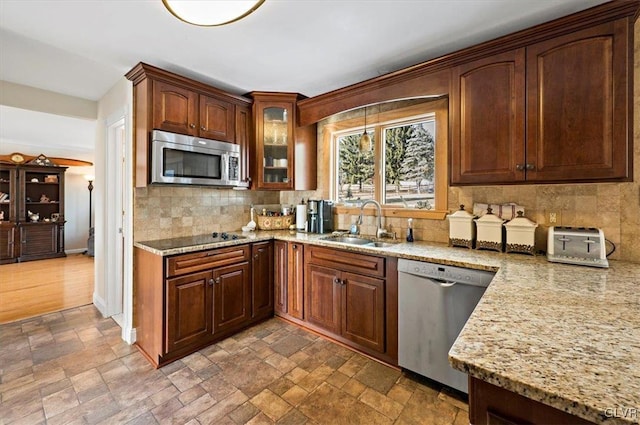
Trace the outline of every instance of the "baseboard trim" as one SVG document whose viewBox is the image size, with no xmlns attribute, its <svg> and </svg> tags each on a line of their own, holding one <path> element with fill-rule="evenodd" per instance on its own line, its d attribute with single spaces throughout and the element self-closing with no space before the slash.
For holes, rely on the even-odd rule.
<svg viewBox="0 0 640 425">
<path fill-rule="evenodd" d="M 85 248 L 81 248 L 77 249 L 73 249 L 65 250 L 65 252 L 67 255 L 72 254 L 78 254 L 86 252 L 88 250 Z"/>
<path fill-rule="evenodd" d="M 130 345 L 134 344 L 136 342 L 137 338 L 136 328 L 126 328 L 126 327 L 122 329 L 122 335 L 121 335 L 123 340 Z"/>
<path fill-rule="evenodd" d="M 106 313 L 106 304 L 104 300 L 95 292 L 93 294 L 93 303 L 98 310 L 99 310 L 103 317 L 109 317 Z"/>
</svg>

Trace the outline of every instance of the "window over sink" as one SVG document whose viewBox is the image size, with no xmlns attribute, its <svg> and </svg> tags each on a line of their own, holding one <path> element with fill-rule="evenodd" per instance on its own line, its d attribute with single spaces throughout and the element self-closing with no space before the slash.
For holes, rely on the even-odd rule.
<svg viewBox="0 0 640 425">
<path fill-rule="evenodd" d="M 372 199 L 382 203 L 385 216 L 436 218 L 443 218 L 447 207 L 447 99 L 442 99 L 427 101 L 425 99 L 367 106 L 366 129 L 371 138 L 371 149 L 361 148 L 360 143 L 365 127 L 364 108 L 342 114 L 325 128 L 325 140 L 331 147 L 331 197 L 341 209 L 358 208 L 364 201 Z"/>
</svg>

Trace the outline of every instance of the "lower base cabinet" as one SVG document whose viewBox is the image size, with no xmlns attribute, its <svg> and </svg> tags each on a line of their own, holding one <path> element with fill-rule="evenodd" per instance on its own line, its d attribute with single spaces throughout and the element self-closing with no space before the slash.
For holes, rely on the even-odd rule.
<svg viewBox="0 0 640 425">
<path fill-rule="evenodd" d="M 304 304 L 304 323 L 309 327 L 368 354 L 397 366 L 397 268 L 395 259 L 381 257 L 309 245 L 305 247 Z"/>
<path fill-rule="evenodd" d="M 586 420 L 552 407 L 496 386 L 476 378 L 469 377 L 469 420 L 471 424 L 480 425 L 552 424 L 565 425 L 584 425 L 593 423 Z"/>
<path fill-rule="evenodd" d="M 288 319 L 303 320 L 305 316 L 304 311 L 304 244 L 295 242 L 275 241 L 275 311 L 277 315 Z"/>
<path fill-rule="evenodd" d="M 138 348 L 154 366 L 159 367 L 226 337 L 273 314 L 273 243 L 269 241 L 177 255 L 169 257 L 163 257 L 138 248 L 134 249 L 134 278 L 135 296 L 134 313 Z"/>
</svg>

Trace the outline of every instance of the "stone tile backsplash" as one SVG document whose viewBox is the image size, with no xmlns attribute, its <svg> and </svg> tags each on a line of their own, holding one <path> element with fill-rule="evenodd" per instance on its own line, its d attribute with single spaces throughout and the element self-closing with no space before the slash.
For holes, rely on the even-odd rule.
<svg viewBox="0 0 640 425">
<path fill-rule="evenodd" d="M 203 187 L 183 187 L 150 186 L 135 189 L 134 210 L 134 241 L 153 240 L 203 234 L 215 231 L 236 230 L 247 224 L 250 219 L 250 205 L 255 204 L 264 204 L 279 203 L 279 192 L 253 191 L 239 191 L 227 189 L 219 189 Z"/>
</svg>

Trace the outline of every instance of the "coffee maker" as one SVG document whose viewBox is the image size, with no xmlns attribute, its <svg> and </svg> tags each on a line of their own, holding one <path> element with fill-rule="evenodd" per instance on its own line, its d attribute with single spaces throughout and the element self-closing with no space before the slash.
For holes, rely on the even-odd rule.
<svg viewBox="0 0 640 425">
<path fill-rule="evenodd" d="M 308 227 L 308 232 L 313 233 L 329 233 L 333 231 L 333 202 L 329 200 L 309 200 L 308 205 L 307 217 Z"/>
</svg>

